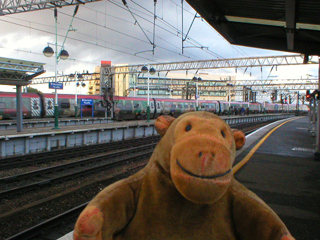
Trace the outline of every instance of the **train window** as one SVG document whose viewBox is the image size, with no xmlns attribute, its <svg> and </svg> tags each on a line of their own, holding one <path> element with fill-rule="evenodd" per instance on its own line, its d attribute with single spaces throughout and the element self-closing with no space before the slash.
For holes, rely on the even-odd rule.
<svg viewBox="0 0 320 240">
<path fill-rule="evenodd" d="M 139 108 L 139 104 L 135 104 L 134 107 L 135 108 Z"/>
<path fill-rule="evenodd" d="M 154 103 L 152 102 L 150 102 L 150 106 L 153 110 L 154 106 Z"/>
<path fill-rule="evenodd" d="M 158 101 L 157 103 L 157 109 L 160 109 L 161 107 L 160 103 Z"/>
<path fill-rule="evenodd" d="M 53 102 L 49 100 L 47 103 L 48 106 L 47 107 L 48 110 L 53 109 Z"/>
<path fill-rule="evenodd" d="M 182 108 L 182 104 L 178 104 L 178 108 L 182 109 L 180 108 Z"/>
<path fill-rule="evenodd" d="M 189 108 L 189 105 L 185 104 L 184 103 L 184 108 Z"/>
<path fill-rule="evenodd" d="M 174 104 L 172 104 L 171 107 L 172 109 L 176 109 L 176 105 Z"/>
<path fill-rule="evenodd" d="M 61 103 L 60 106 L 62 108 L 70 108 L 70 103 Z"/>
<path fill-rule="evenodd" d="M 5 109 L 6 107 L 6 103 L 2 102 L 0 102 L 0 109 Z"/>
</svg>

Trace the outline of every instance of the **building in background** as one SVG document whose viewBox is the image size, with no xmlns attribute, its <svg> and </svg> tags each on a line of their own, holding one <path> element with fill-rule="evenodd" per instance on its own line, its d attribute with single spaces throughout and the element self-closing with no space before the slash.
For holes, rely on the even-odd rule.
<svg viewBox="0 0 320 240">
<path fill-rule="evenodd" d="M 208 73 L 197 73 L 195 82 L 194 78 L 194 74 L 187 74 L 175 72 L 169 72 L 168 74 L 160 72 L 149 76 L 149 91 L 150 97 L 163 98 L 190 99 L 195 99 L 197 94 L 199 100 L 229 100 L 229 95 L 231 100 L 235 100 L 235 95 L 230 92 L 225 90 L 225 86 L 232 84 L 232 81 L 236 80 L 236 76 L 224 75 L 212 75 Z M 115 73 L 109 81 L 113 81 L 111 85 L 113 89 L 111 90 L 114 96 L 137 97 L 147 97 L 148 93 L 147 87 L 148 83 L 148 78 L 147 74 L 143 74 L 141 73 L 137 74 L 119 73 L 128 71 L 126 65 L 121 64 L 114 67 L 120 66 L 115 69 Z M 89 95 L 99 95 L 105 91 L 105 86 L 100 86 L 100 74 L 98 78 L 90 80 L 88 92 Z M 111 66 L 111 61 L 102 61 L 102 66 Z M 95 70 L 96 73 L 100 72 L 101 67 L 96 67 Z"/>
</svg>

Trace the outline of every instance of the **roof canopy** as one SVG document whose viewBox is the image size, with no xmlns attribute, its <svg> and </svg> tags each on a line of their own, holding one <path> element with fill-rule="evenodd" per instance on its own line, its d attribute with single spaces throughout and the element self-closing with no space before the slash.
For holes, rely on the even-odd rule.
<svg viewBox="0 0 320 240">
<path fill-rule="evenodd" d="M 283 51 L 302 53 L 306 55 L 320 55 L 320 0 L 314 0 L 236 0 L 186 0 L 212 27 L 213 27 L 225 38 L 232 44 L 253 47 Z"/>
<path fill-rule="evenodd" d="M 42 68 L 45 63 L 34 62 L 22 60 L 7 58 L 0 57 L 0 84 L 7 85 L 27 85 L 31 83 L 31 79 L 45 72 L 46 71 Z"/>
</svg>

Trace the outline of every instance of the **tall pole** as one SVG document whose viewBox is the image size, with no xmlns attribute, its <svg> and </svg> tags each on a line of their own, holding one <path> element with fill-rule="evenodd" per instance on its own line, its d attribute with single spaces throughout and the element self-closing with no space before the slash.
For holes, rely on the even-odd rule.
<svg viewBox="0 0 320 240">
<path fill-rule="evenodd" d="M 57 83 L 57 73 L 58 55 L 57 38 L 57 10 L 55 7 L 54 11 L 55 23 L 55 57 L 55 83 Z M 55 89 L 55 99 L 54 112 L 54 116 L 55 120 L 54 129 L 59 129 L 58 124 L 58 96 L 57 89 Z"/>
<path fill-rule="evenodd" d="M 150 97 L 149 86 L 150 82 L 149 84 L 150 80 L 150 71 L 149 67 L 150 67 L 148 64 L 148 72 L 147 87 L 147 122 L 150 122 Z"/>
<path fill-rule="evenodd" d="M 320 101 L 319 99 L 315 99 L 316 109 L 317 112 L 316 113 L 317 118 L 316 125 L 316 149 L 315 156 L 316 160 L 320 160 L 320 118 L 320 111 L 319 104 L 320 106 Z M 319 61 L 318 74 L 318 94 L 320 91 L 320 63 Z M 320 58 L 319 56 L 319 60 L 320 62 Z"/>
<path fill-rule="evenodd" d="M 17 132 L 22 132 L 23 128 L 22 120 L 23 118 L 22 100 L 22 94 L 21 85 L 17 85 L 16 88 L 16 93 L 17 99 L 16 103 L 17 111 Z"/>
<path fill-rule="evenodd" d="M 228 98 L 229 112 L 228 110 L 229 114 L 229 118 L 231 114 L 231 108 L 230 110 L 231 104 L 230 100 L 231 102 L 231 94 L 230 85 L 229 87 L 229 91 Z"/>
<path fill-rule="evenodd" d="M 198 111 L 198 79 L 196 82 L 196 111 Z"/>
<path fill-rule="evenodd" d="M 74 103 L 75 111 L 75 118 L 79 117 L 78 116 L 78 112 L 77 99 L 77 86 L 78 74 L 76 71 L 75 78 L 75 105 Z"/>
</svg>

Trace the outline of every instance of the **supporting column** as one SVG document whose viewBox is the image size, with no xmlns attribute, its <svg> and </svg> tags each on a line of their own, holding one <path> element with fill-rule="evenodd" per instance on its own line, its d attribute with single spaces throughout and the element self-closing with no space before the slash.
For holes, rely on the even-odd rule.
<svg viewBox="0 0 320 240">
<path fill-rule="evenodd" d="M 17 85 L 16 88 L 16 100 L 17 116 L 17 132 L 22 132 L 23 128 L 22 119 L 23 115 L 22 110 L 22 90 L 21 92 L 22 87 Z"/>
<path fill-rule="evenodd" d="M 1 140 L 0 142 L 1 152 L 1 157 L 6 157 L 6 145 L 5 147 L 6 143 L 5 145 L 5 140 Z"/>
<path fill-rule="evenodd" d="M 317 118 L 316 125 L 316 140 L 317 138 L 316 145 L 316 151 L 314 155 L 316 160 L 320 160 L 320 109 L 319 107 L 320 101 L 319 99 L 315 99 L 316 104 L 317 102 L 316 113 Z M 318 93 L 320 93 L 320 56 L 319 58 L 318 77 Z"/>
</svg>

